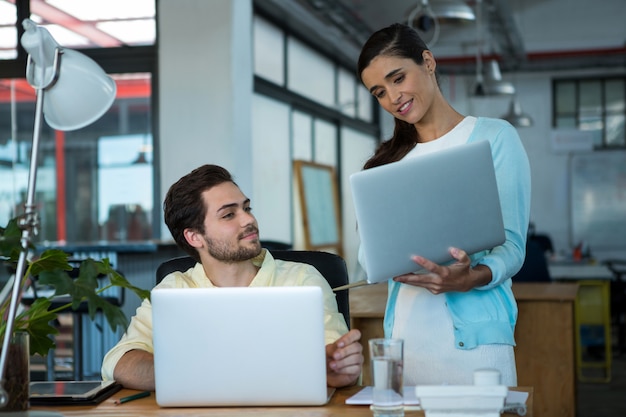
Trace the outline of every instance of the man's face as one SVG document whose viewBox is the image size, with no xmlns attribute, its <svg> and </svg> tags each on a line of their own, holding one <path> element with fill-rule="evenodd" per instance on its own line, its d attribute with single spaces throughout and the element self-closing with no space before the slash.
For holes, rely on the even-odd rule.
<svg viewBox="0 0 626 417">
<path fill-rule="evenodd" d="M 201 252 L 205 249 L 210 256 L 220 261 L 228 263 L 234 263 L 248 260 L 260 254 L 261 250 L 257 221 L 251 212 L 250 201 L 234 183 L 226 182 L 205 191 L 202 196 L 207 207 L 207 213 L 204 221 L 205 233 L 203 237 L 205 246 L 197 249 Z"/>
</svg>

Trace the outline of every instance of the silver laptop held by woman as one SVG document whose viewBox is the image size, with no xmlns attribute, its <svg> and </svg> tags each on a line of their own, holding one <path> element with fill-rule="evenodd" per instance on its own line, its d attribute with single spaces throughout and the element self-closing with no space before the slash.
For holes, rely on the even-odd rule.
<svg viewBox="0 0 626 417">
<path fill-rule="evenodd" d="M 414 255 L 419 255 L 441 264 L 453 260 L 448 251 L 450 247 L 457 247 L 471 254 L 503 244 L 505 237 L 501 209 L 490 145 L 489 141 L 480 141 L 460 145 L 351 174 L 350 180 L 364 265 L 368 283 L 380 282 L 402 274 L 417 272 L 420 268 L 410 259 Z"/>
</svg>

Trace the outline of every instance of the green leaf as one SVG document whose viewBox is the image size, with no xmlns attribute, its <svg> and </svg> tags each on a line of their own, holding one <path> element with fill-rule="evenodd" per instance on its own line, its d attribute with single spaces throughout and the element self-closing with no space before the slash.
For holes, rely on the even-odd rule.
<svg viewBox="0 0 626 417">
<path fill-rule="evenodd" d="M 69 255 L 63 251 L 58 249 L 47 249 L 36 259 L 32 261 L 29 267 L 29 275 L 36 276 L 45 271 L 59 270 L 70 271 L 73 269 L 68 260 L 69 259 Z"/>
<path fill-rule="evenodd" d="M 74 290 L 74 280 L 70 277 L 68 273 L 62 270 L 57 269 L 49 271 L 41 271 L 37 279 L 37 286 L 51 286 L 55 291 L 54 296 L 70 295 Z"/>
<path fill-rule="evenodd" d="M 140 300 L 146 299 L 150 299 L 150 291 L 142 289 L 131 284 L 126 278 L 121 275 L 116 271 L 113 271 L 109 276 L 112 285 L 125 288 L 133 292 L 138 296 Z"/>
<path fill-rule="evenodd" d="M 37 353 L 43 356 L 47 355 L 50 349 L 55 347 L 53 340 L 49 337 L 59 333 L 58 329 L 51 325 L 57 317 L 57 313 L 50 312 L 51 301 L 46 298 L 39 298 L 31 305 L 29 309 L 21 314 L 16 321 L 16 328 L 25 330 L 29 333 L 30 339 L 30 354 L 33 355 Z"/>
<path fill-rule="evenodd" d="M 18 225 L 16 218 L 10 220 L 5 229 L 0 227 L 0 258 L 12 261 L 14 263 L 16 263 L 21 251 L 21 243 L 20 241 L 22 232 Z"/>
<path fill-rule="evenodd" d="M 59 333 L 53 324 L 61 312 L 67 312 L 78 309 L 82 303 L 86 303 L 89 317 L 93 320 L 99 311 L 103 314 L 112 330 L 116 331 L 120 327 L 124 329 L 128 326 L 128 320 L 119 306 L 110 303 L 100 294 L 109 287 L 119 287 L 132 291 L 142 300 L 150 297 L 150 291 L 133 286 L 130 282 L 112 267 L 108 259 L 99 261 L 89 258 L 81 262 L 76 276 L 75 269 L 69 261 L 69 255 L 60 249 L 47 249 L 28 264 L 25 276 L 34 278 L 38 286 L 47 286 L 55 290 L 52 296 L 35 300 L 32 305 L 16 317 L 14 330 L 25 330 L 29 333 L 31 354 L 47 355 L 50 349 L 55 347 L 53 336 Z M 5 228 L 0 227 L 0 261 L 15 268 L 21 249 L 21 231 L 17 219 L 11 219 Z M 52 299 L 58 304 L 59 298 L 67 299 L 67 303 L 52 309 Z M 4 337 L 6 322 L 0 321 L 0 337 Z M 0 305 L 0 314 L 4 314 L 7 302 Z M 99 284 L 108 279 L 109 283 L 100 289 Z"/>
</svg>

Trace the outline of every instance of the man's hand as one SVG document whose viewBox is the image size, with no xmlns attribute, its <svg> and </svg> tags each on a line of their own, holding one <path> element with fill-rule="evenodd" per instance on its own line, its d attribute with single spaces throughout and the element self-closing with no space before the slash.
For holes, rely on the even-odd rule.
<svg viewBox="0 0 626 417">
<path fill-rule="evenodd" d="M 153 354 L 142 350 L 132 350 L 125 353 L 118 362 L 114 370 L 114 379 L 126 388 L 150 391 L 155 391 L 154 364 L 154 359 Z"/>
<path fill-rule="evenodd" d="M 327 385 L 331 387 L 341 387 L 355 384 L 361 374 L 363 359 L 362 350 L 362 346 L 359 342 L 361 335 L 359 330 L 353 329 L 333 343 L 326 345 Z"/>
</svg>

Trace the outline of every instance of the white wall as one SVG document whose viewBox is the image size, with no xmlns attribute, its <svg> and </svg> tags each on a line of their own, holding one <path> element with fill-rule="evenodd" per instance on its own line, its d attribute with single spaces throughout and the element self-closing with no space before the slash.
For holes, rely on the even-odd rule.
<svg viewBox="0 0 626 417">
<path fill-rule="evenodd" d="M 551 236 L 555 250 L 565 255 L 570 255 L 573 246 L 570 240 L 570 225 L 569 164 L 570 154 L 555 152 L 552 148 L 550 138 L 552 130 L 552 79 L 579 76 L 605 76 L 614 73 L 623 74 L 624 70 L 613 70 L 608 72 L 604 69 L 599 71 L 588 70 L 583 72 L 537 73 L 504 74 L 503 78 L 514 83 L 518 99 L 524 112 L 530 115 L 534 122 L 533 126 L 517 129 L 528 155 L 531 168 L 531 221 L 534 222 L 538 233 L 545 233 Z M 499 117 L 507 113 L 510 99 L 506 97 L 496 97 L 474 98 L 468 94 L 474 85 L 474 76 L 466 77 L 442 77 L 441 84 L 442 90 L 451 103 L 459 112 L 476 116 Z M 626 257 L 626 250 L 606 251 L 594 251 L 591 247 L 592 253 L 598 260 L 614 257 L 622 258 Z"/>
<path fill-rule="evenodd" d="M 286 142 L 290 122 L 268 121 L 262 113 L 256 113 L 258 104 L 267 104 L 266 99 L 258 97 L 253 99 L 251 51 L 251 0 L 161 0 L 159 4 L 160 22 L 159 53 L 161 200 L 169 186 L 182 175 L 204 163 L 215 163 L 223 165 L 232 171 L 243 190 L 251 196 L 264 238 L 289 241 L 293 234 L 291 204 L 291 163 Z M 518 130 L 530 160 L 532 175 L 531 219 L 536 225 L 537 231 L 551 235 L 557 251 L 570 253 L 569 228 L 568 155 L 554 153 L 550 146 L 551 120 L 551 77 L 582 75 L 609 75 L 605 69 L 595 71 L 558 73 L 503 74 L 504 78 L 515 83 L 521 107 L 534 118 L 534 126 Z M 351 274 L 357 274 L 355 257 L 358 239 L 353 228 L 354 223 L 348 185 L 348 175 L 358 170 L 373 150 L 372 141 L 345 130 L 342 134 L 341 172 L 343 208 L 344 252 Z M 445 95 L 459 112 L 479 116 L 499 117 L 508 111 L 508 98 L 472 98 L 468 94 L 474 83 L 473 77 L 442 77 L 441 85 Z M 393 128 L 391 119 L 383 112 L 383 138 L 389 137 Z M 613 253 L 594 253 L 599 260 L 609 256 L 626 257 L 624 250 Z M 169 238 L 169 232 L 164 228 L 163 238 Z M 612 72 L 623 74 L 624 68 Z M 280 111 L 286 119 L 286 108 Z"/>
<path fill-rule="evenodd" d="M 252 174 L 251 117 L 252 90 L 253 80 L 251 34 L 252 0 L 160 0 L 158 4 L 159 22 L 159 131 L 161 202 L 172 183 L 198 166 L 209 163 L 221 165 L 230 170 L 243 190 L 251 190 L 253 186 Z M 170 234 L 166 227 L 162 225 L 162 239 L 170 239 Z"/>
<path fill-rule="evenodd" d="M 253 115 L 252 138 L 253 170 L 254 188 L 251 192 L 245 191 L 251 199 L 251 206 L 259 224 L 261 240 L 271 240 L 288 243 L 292 242 L 291 202 L 292 184 L 292 174 L 290 140 L 290 107 L 284 103 L 256 94 L 253 103 L 254 108 Z"/>
<path fill-rule="evenodd" d="M 349 176 L 354 173 L 361 171 L 364 164 L 373 153 L 376 146 L 376 141 L 372 138 L 362 134 L 349 128 L 344 128 L 341 133 L 342 138 L 341 147 L 341 170 L 340 174 L 342 183 L 341 196 L 343 210 L 342 217 L 342 232 L 344 247 L 343 255 L 347 265 L 350 278 L 352 282 L 364 279 L 363 271 L 358 264 L 358 249 L 360 242 L 359 236 L 356 228 L 357 224 L 349 181 Z"/>
</svg>

